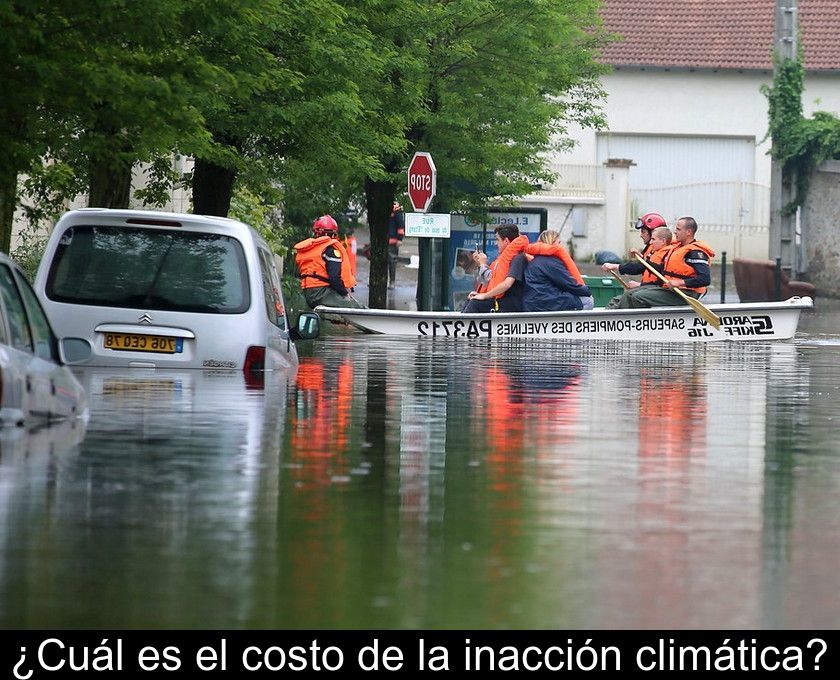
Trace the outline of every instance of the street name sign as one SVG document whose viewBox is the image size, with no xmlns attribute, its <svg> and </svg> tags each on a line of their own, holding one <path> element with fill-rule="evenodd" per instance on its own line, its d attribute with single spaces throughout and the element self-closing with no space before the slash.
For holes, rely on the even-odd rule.
<svg viewBox="0 0 840 680">
<path fill-rule="evenodd" d="M 405 237 L 412 237 L 450 238 L 450 225 L 451 215 L 430 213 L 415 212 L 415 213 L 405 213 Z"/>
</svg>

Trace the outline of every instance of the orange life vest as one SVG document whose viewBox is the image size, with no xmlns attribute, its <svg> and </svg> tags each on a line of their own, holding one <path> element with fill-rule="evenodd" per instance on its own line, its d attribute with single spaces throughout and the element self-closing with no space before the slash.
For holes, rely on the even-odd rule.
<svg viewBox="0 0 840 680">
<path fill-rule="evenodd" d="M 329 286 L 329 279 L 325 262 L 322 256 L 325 249 L 332 244 L 341 254 L 341 278 L 344 285 L 348 290 L 356 286 L 355 278 L 351 270 L 350 259 L 343 245 L 335 238 L 328 236 L 322 236 L 315 238 L 308 238 L 294 245 L 296 252 L 296 261 L 302 289 Z"/>
<path fill-rule="evenodd" d="M 646 257 L 647 261 L 653 265 L 662 265 L 673 247 L 672 245 L 666 245 Z M 654 274 L 646 268 L 642 274 L 641 283 L 644 285 L 651 284 L 662 285 L 662 281 Z M 661 271 L 660 267 L 657 268 Z"/>
<path fill-rule="evenodd" d="M 700 241 L 695 240 L 685 245 L 676 244 L 670 249 L 665 261 L 665 276 L 669 276 L 673 278 L 686 279 L 695 275 L 695 269 L 685 261 L 687 254 L 694 250 L 699 250 L 704 252 L 708 255 L 710 265 L 715 253 L 711 247 Z M 700 296 L 706 292 L 706 287 L 687 288 L 685 289 L 696 291 Z"/>
<path fill-rule="evenodd" d="M 397 210 L 393 210 L 389 218 L 389 222 L 388 226 L 389 230 L 389 235 L 388 244 L 399 246 L 403 240 L 405 234 L 404 217 L 400 218 L 398 214 L 403 212 L 401 207 Z"/>
<path fill-rule="evenodd" d="M 530 255 L 552 256 L 560 259 L 576 282 L 581 285 L 585 285 L 584 280 L 576 264 L 567 249 L 558 243 L 551 244 L 540 242 L 530 243 L 525 247 L 525 252 Z"/>
<path fill-rule="evenodd" d="M 490 265 L 491 273 L 491 278 L 487 285 L 482 287 L 482 292 L 491 290 L 501 283 L 507 278 L 512 261 L 518 254 L 522 253 L 529 242 L 526 236 L 521 235 L 511 241 L 508 245 Z M 500 299 L 504 294 L 494 296 L 495 299 Z"/>
<path fill-rule="evenodd" d="M 357 270 L 357 241 L 354 235 L 348 235 L 344 237 L 343 244 L 349 257 L 351 274 L 355 277 Z"/>
</svg>

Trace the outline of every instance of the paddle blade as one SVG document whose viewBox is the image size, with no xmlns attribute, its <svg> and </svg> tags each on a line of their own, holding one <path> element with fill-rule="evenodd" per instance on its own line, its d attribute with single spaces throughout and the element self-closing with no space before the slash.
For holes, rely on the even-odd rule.
<svg viewBox="0 0 840 680">
<path fill-rule="evenodd" d="M 719 330 L 721 323 L 720 318 L 698 300 L 687 295 L 683 291 L 678 288 L 670 288 L 675 292 L 681 296 L 695 311 L 699 315 L 717 330 Z M 668 282 L 665 276 L 638 254 L 634 256 L 641 263 L 664 283 Z"/>
</svg>

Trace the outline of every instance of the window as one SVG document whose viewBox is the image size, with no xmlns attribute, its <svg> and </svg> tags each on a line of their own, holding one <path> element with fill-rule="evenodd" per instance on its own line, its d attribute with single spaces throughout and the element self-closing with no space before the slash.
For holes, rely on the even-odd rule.
<svg viewBox="0 0 840 680">
<path fill-rule="evenodd" d="M 19 274 L 16 278 L 31 325 L 31 329 L 33 337 L 35 354 L 41 358 L 58 362 L 59 358 L 57 348 L 57 342 L 46 316 L 30 284 Z"/>
<path fill-rule="evenodd" d="M 0 265 L 0 290 L 8 319 L 11 346 L 21 351 L 33 352 L 32 336 L 22 299 L 13 278 L 12 273 L 8 266 Z"/>
<path fill-rule="evenodd" d="M 250 305 L 247 269 L 242 245 L 233 238 L 221 235 L 158 229 L 126 228 L 103 226 L 77 226 L 69 229 L 63 234 L 51 266 L 46 286 L 46 294 L 51 299 L 67 303 L 155 310 L 235 314 L 245 312 Z"/>
<path fill-rule="evenodd" d="M 282 329 L 285 329 L 285 313 L 280 290 L 280 281 L 270 253 L 262 248 L 258 248 L 264 293 L 265 304 L 267 315 L 270 321 Z"/>
</svg>

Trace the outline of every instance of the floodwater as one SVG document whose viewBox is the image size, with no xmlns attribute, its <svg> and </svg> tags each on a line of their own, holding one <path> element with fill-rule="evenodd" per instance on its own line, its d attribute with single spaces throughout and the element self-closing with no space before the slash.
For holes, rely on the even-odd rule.
<svg viewBox="0 0 840 680">
<path fill-rule="evenodd" d="M 840 525 L 836 506 L 840 484 L 840 312 L 836 303 L 818 301 L 818 311 L 804 315 L 796 342 L 690 345 L 579 344 L 391 339 L 338 330 L 302 347 L 301 369 L 249 385 L 239 373 L 84 371 L 91 409 L 89 421 L 34 433 L 4 432 L 0 444 L 0 626 L 7 628 L 575 628 L 837 628 L 840 624 Z"/>
</svg>

